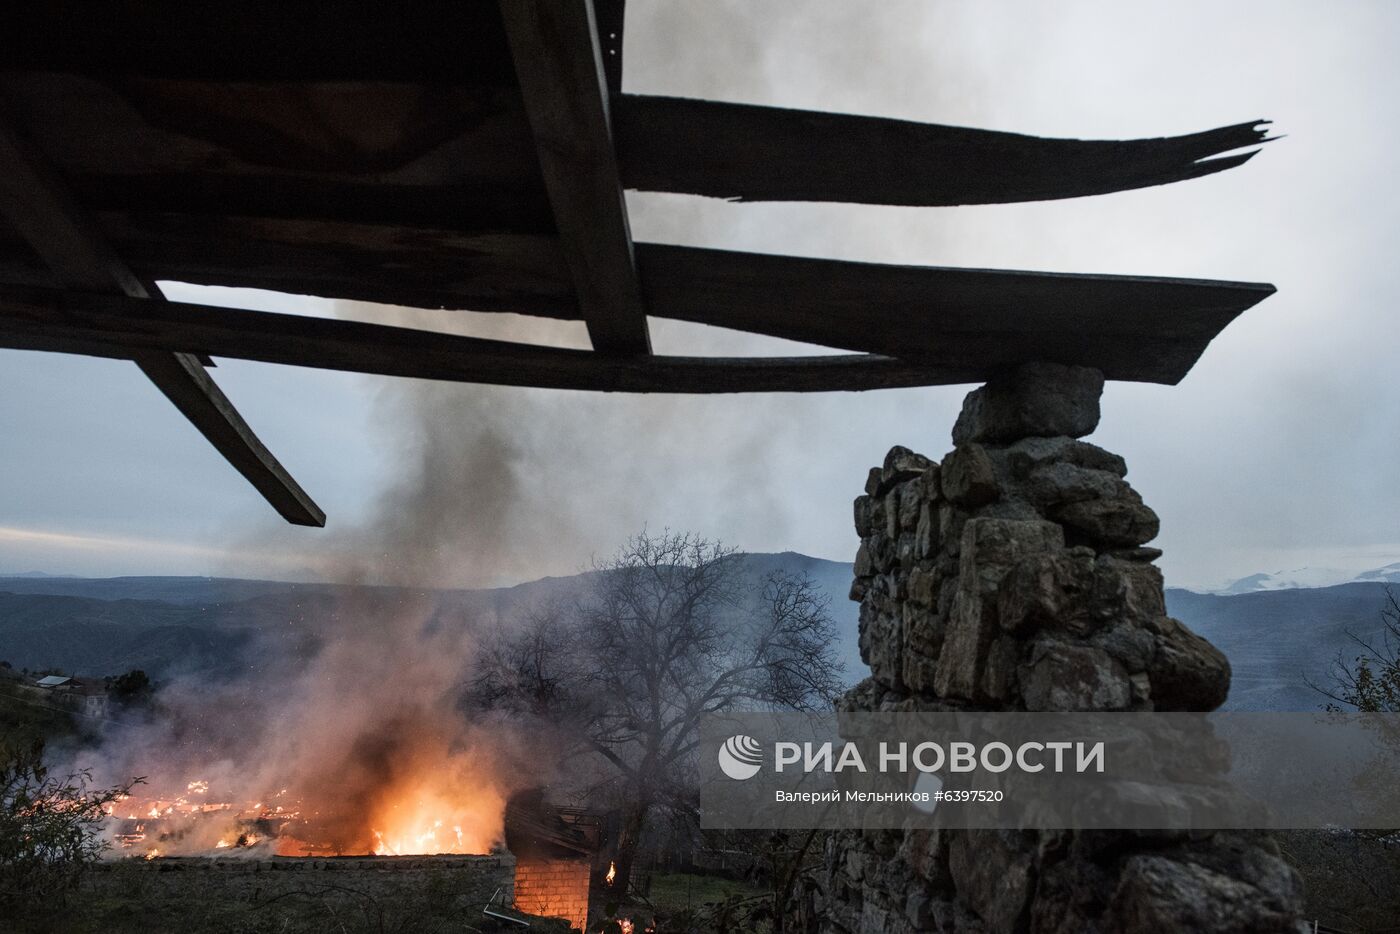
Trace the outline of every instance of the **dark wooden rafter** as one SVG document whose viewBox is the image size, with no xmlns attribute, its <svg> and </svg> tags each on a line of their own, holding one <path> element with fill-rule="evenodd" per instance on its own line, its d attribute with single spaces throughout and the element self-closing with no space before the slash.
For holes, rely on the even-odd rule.
<svg viewBox="0 0 1400 934">
<path fill-rule="evenodd" d="M 624 32 L 626 0 L 594 0 L 594 11 L 602 61 L 609 93 L 615 99 L 622 89 Z"/>
<path fill-rule="evenodd" d="M 1167 278 L 896 266 L 644 244 L 636 245 L 643 281 L 656 315 L 865 352 L 868 356 L 734 359 L 619 357 L 348 322 L 183 305 L 149 306 L 48 290 L 7 288 L 0 296 L 0 327 L 5 345 L 112 355 L 126 348 L 197 350 L 220 356 L 411 377 L 587 390 L 649 392 L 815 391 L 976 382 L 1018 362 L 1045 360 L 1099 368 L 1111 379 L 1175 384 L 1186 374 L 1213 337 L 1238 314 L 1274 292 L 1272 285 Z"/>
<path fill-rule="evenodd" d="M 962 364 L 985 377 L 1001 367 L 1035 359 L 1100 368 L 1109 379 L 1174 384 L 1184 377 L 1212 339 L 1240 313 L 1275 292 L 1268 284 L 1117 275 L 1092 275 L 938 267 L 901 266 L 638 243 L 637 256 L 647 299 L 654 315 L 753 332 L 808 343 L 891 356 L 936 367 Z"/>
<path fill-rule="evenodd" d="M 381 375 L 487 384 L 596 391 L 672 393 L 805 392 L 882 389 L 972 382 L 987 375 L 979 368 L 963 365 L 931 367 L 870 354 L 771 358 L 719 358 L 605 355 L 590 351 L 520 344 L 368 323 L 168 302 L 156 303 L 123 297 L 0 285 L 0 346 L 124 358 L 134 352 L 196 348 L 216 356 Z"/>
<path fill-rule="evenodd" d="M 636 272 L 626 208 L 610 127 L 607 86 L 592 0 L 500 0 L 500 8 L 565 257 L 573 276 L 581 316 L 586 322 L 595 351 L 610 354 L 645 354 L 651 352 L 645 309 Z"/>
<path fill-rule="evenodd" d="M 25 72 L 0 75 L 0 85 L 84 204 L 94 211 L 254 216 L 552 236 L 556 225 L 518 88 L 418 86 L 386 81 L 268 84 Z M 799 200 L 935 206 L 1067 198 L 1165 184 L 1223 171 L 1251 158 L 1264 138 L 1259 121 L 1181 136 L 1120 141 L 1059 139 L 852 115 L 624 94 L 612 96 L 608 112 L 624 187 L 753 200 Z"/>
<path fill-rule="evenodd" d="M 945 366 L 953 353 L 971 353 L 973 365 L 1053 346 L 1062 362 L 1101 366 L 1112 378 L 1176 382 L 1232 317 L 1270 293 L 1267 286 L 1162 278 L 903 266 L 733 252 L 636 243 L 638 270 L 651 314 L 851 350 L 931 359 Z M 554 238 L 248 218 L 97 214 L 109 239 L 137 274 L 202 284 L 260 288 L 423 307 L 516 312 L 567 319 L 577 317 L 568 268 Z M 45 271 L 0 240 L 0 282 L 50 287 L 55 284 Z"/>
<path fill-rule="evenodd" d="M 910 121 L 679 98 L 623 95 L 613 101 L 613 127 L 624 186 L 640 190 L 685 193 L 744 201 L 808 201 L 920 206 L 948 206 L 1062 199 L 1154 186 L 1200 177 L 1241 165 L 1258 151 L 1235 152 L 1267 141 L 1263 119 L 1182 136 L 1128 140 L 1058 139 Z"/>
<path fill-rule="evenodd" d="M 156 306 L 164 299 L 155 285 L 134 275 L 102 237 L 95 224 L 72 199 L 59 179 L 51 173 L 16 129 L 0 113 L 0 210 L 51 270 L 54 277 L 68 288 L 94 293 L 115 293 L 140 306 Z M 323 527 L 326 516 L 257 437 L 205 370 L 201 359 L 185 348 L 172 351 L 138 351 L 126 354 L 213 445 L 290 523 Z"/>
<path fill-rule="evenodd" d="M 1112 379 L 1175 383 L 1185 375 L 1209 342 L 1235 316 L 1273 292 L 1268 285 L 1164 278 L 887 265 L 638 243 L 635 247 L 642 286 L 652 314 L 849 350 L 904 357 L 912 361 L 973 372 L 1046 353 L 1060 362 L 1100 367 Z M 563 318 L 575 318 L 567 270 L 556 243 L 546 238 L 470 237 L 443 231 L 403 231 L 241 218 L 146 217 L 138 229 L 131 220 L 108 219 L 103 226 L 138 273 L 204 284 L 268 288 L 429 307 L 513 311 Z M 16 266 L 0 257 L 0 280 L 20 285 L 52 286 L 42 270 Z M 237 267 L 219 259 L 234 254 L 244 261 Z"/>
</svg>

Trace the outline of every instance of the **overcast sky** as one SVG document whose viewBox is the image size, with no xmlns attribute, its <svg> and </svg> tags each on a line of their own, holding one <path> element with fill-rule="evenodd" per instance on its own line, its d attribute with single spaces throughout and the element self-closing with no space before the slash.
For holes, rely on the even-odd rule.
<svg viewBox="0 0 1400 934">
<path fill-rule="evenodd" d="M 631 0 L 627 9 L 626 90 L 898 117 L 1050 135 L 1113 138 L 1185 133 L 1266 116 L 1285 137 L 1243 168 L 1170 187 L 1043 204 L 924 209 L 815 205 L 740 205 L 679 196 L 630 195 L 633 235 L 643 240 L 903 263 L 1185 276 L 1274 282 L 1280 291 L 1227 328 L 1180 387 L 1109 384 L 1096 442 L 1127 457 L 1131 480 L 1161 516 L 1168 583 L 1204 587 L 1251 572 L 1322 566 L 1360 570 L 1400 560 L 1400 347 L 1394 323 L 1400 287 L 1394 90 L 1400 86 L 1400 3 L 1239 2 L 878 3 Z M 693 529 L 748 550 L 789 550 L 848 560 L 856 547 L 849 506 L 871 464 L 894 442 L 942 457 L 965 387 L 817 396 L 631 397 L 437 385 L 222 360 L 215 376 L 252 425 L 331 517 L 326 530 L 288 529 L 129 363 L 0 350 L 0 572 L 318 575 L 333 556 L 353 554 L 378 577 L 470 586 L 575 571 L 643 525 Z M 173 298 L 444 326 L 443 317 L 291 297 L 171 285 Z M 653 320 L 658 353 L 769 352 L 796 346 Z M 445 327 L 576 344 L 577 325 L 458 314 Z M 426 522 L 433 549 L 456 557 L 414 570 L 400 545 Z"/>
</svg>

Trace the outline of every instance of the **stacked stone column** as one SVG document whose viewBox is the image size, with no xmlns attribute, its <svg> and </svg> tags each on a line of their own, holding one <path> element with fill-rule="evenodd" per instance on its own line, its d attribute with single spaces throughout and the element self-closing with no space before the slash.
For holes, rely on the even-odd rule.
<svg viewBox="0 0 1400 934">
<path fill-rule="evenodd" d="M 855 503 L 855 525 L 860 538 L 851 597 L 860 602 L 860 650 L 872 674 L 843 698 L 840 709 L 856 711 L 1203 711 L 1219 707 L 1229 688 L 1229 665 L 1220 651 L 1166 614 L 1158 549 L 1145 546 L 1158 534 L 1158 518 L 1127 482 L 1124 459 L 1082 440 L 1097 427 L 1103 378 L 1096 370 L 1030 363 L 969 394 L 953 432 L 954 450 L 939 463 L 900 446 L 891 450 Z M 1296 930 L 1301 901 L 1298 882 L 1266 837 L 1238 833 L 851 831 L 834 835 L 828 851 L 828 932 L 1263 932 Z"/>
</svg>

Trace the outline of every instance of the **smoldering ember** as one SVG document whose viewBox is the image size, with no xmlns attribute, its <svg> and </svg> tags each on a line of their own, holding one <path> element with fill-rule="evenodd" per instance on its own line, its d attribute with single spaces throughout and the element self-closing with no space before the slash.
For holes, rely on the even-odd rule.
<svg viewBox="0 0 1400 934">
<path fill-rule="evenodd" d="M 0 930 L 20 932 L 821 932 L 825 934 L 1286 934 L 1393 930 L 1400 913 L 1400 831 L 1257 819 L 1307 808 L 1266 781 L 1224 821 L 1209 780 L 1244 757 L 1203 714 L 1286 709 L 1328 727 L 1320 747 L 1270 750 L 1334 767 L 1303 794 L 1365 800 L 1400 768 L 1400 549 L 1393 537 L 1395 368 L 1387 364 L 1394 215 L 1388 113 L 1399 12 L 1389 6 L 1113 4 L 693 4 L 615 0 L 220 5 L 104 1 L 15 8 L 0 33 L 0 462 L 9 495 L 0 518 Z M 1168 784 L 1120 781 L 1113 792 L 1178 823 L 1077 822 L 1124 757 L 1102 731 L 870 743 L 862 717 L 1202 715 L 1198 730 L 1151 732 L 1144 755 Z M 803 716 L 843 727 L 831 742 L 709 731 L 724 718 Z M 940 801 L 1043 820 L 938 826 L 875 805 Z M 783 824 L 777 812 L 853 799 L 874 804 L 849 822 Z M 727 830 L 705 820 L 713 796 L 773 809 Z M 1012 797 L 1053 772 L 1059 811 Z"/>
</svg>

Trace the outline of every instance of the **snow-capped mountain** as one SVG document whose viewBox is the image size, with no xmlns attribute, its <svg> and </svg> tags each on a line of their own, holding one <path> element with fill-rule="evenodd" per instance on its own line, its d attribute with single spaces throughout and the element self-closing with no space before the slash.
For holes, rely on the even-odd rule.
<svg viewBox="0 0 1400 934">
<path fill-rule="evenodd" d="M 1237 579 L 1220 588 L 1204 592 L 1225 595 L 1229 595 L 1282 590 L 1329 587 L 1349 583 L 1363 582 L 1400 584 L 1400 561 L 1360 573 L 1332 568 L 1318 568 L 1308 567 L 1272 572 L 1261 572 Z"/>
</svg>

